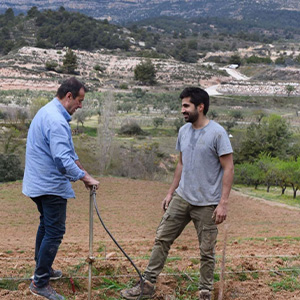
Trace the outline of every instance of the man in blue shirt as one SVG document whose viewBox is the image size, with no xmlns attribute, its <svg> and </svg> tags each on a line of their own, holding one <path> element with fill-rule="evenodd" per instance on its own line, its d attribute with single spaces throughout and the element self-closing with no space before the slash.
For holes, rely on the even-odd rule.
<svg viewBox="0 0 300 300">
<path fill-rule="evenodd" d="M 78 108 L 82 108 L 82 104 L 86 90 L 85 86 L 75 78 L 73 77 L 63 82 L 58 89 L 56 97 L 50 102 L 39 110 L 32 121 L 28 133 L 26 148 L 26 156 L 25 169 L 23 183 L 23 193 L 30 198 L 36 203 L 40 216 L 40 222 L 36 237 L 35 254 L 36 267 L 33 280 L 30 285 L 30 290 L 33 294 L 41 296 L 51 300 L 63 300 L 65 298 L 57 293 L 49 284 L 49 279 L 57 279 L 62 276 L 62 272 L 58 270 L 53 270 L 52 265 L 65 232 L 66 210 L 68 198 L 74 198 L 75 195 L 70 181 L 82 180 L 87 188 L 98 187 L 99 182 L 86 172 L 82 166 L 75 151 L 72 139 L 70 126 L 71 116 Z"/>
</svg>

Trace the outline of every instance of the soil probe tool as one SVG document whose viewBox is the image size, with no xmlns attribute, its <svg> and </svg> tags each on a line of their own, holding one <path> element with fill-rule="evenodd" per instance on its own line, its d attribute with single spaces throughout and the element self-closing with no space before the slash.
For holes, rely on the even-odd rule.
<svg viewBox="0 0 300 300">
<path fill-rule="evenodd" d="M 228 224 L 225 224 L 224 229 L 224 243 L 223 248 L 222 261 L 221 266 L 220 283 L 220 287 L 219 291 L 218 300 L 222 300 L 223 299 L 224 287 L 225 268 L 226 254 L 227 234 L 228 236 Z"/>
<path fill-rule="evenodd" d="M 94 184 L 92 188 L 90 191 L 90 195 L 89 212 L 89 255 L 88 260 L 89 266 L 88 271 L 89 269 L 88 282 L 88 300 L 91 300 L 91 295 L 92 275 L 92 265 L 95 259 L 93 256 L 93 204 L 96 198 L 96 187 Z"/>
<path fill-rule="evenodd" d="M 96 260 L 93 256 L 93 251 L 92 247 L 93 243 L 93 204 L 94 204 L 97 215 L 103 227 L 113 241 L 120 250 L 129 261 L 134 268 L 138 275 L 140 279 L 140 281 L 141 293 L 137 299 L 138 300 L 142 299 L 143 295 L 144 278 L 139 270 L 132 260 L 122 248 L 115 239 L 107 228 L 102 219 L 98 209 L 96 198 L 96 186 L 94 185 L 90 191 L 90 204 L 89 209 L 90 213 L 89 226 L 89 255 L 88 259 L 89 265 L 89 273 L 88 300 L 91 300 L 91 294 L 92 272 L 92 263 Z"/>
</svg>

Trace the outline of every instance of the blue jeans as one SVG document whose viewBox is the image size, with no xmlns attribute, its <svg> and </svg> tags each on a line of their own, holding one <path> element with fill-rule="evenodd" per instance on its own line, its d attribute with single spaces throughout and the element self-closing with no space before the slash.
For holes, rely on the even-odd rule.
<svg viewBox="0 0 300 300">
<path fill-rule="evenodd" d="M 34 282 L 37 287 L 43 287 L 47 285 L 49 281 L 51 268 L 64 234 L 65 232 L 66 210 L 67 204 L 67 200 L 59 196 L 51 195 L 44 195 L 31 199 L 35 202 L 40 213 L 40 222 L 36 237 L 35 254 L 36 267 L 34 277 Z"/>
</svg>

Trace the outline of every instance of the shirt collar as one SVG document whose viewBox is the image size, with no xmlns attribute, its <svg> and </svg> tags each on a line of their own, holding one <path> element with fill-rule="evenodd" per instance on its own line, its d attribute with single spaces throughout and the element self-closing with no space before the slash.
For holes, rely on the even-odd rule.
<svg viewBox="0 0 300 300">
<path fill-rule="evenodd" d="M 57 106 L 67 121 L 68 122 L 70 122 L 72 119 L 71 115 L 69 114 L 65 108 L 61 103 L 57 97 L 55 97 L 54 100 L 55 105 Z"/>
</svg>

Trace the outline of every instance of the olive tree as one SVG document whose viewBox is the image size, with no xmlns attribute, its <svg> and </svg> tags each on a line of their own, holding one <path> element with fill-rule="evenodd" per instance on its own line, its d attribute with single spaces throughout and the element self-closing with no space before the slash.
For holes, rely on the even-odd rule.
<svg viewBox="0 0 300 300">
<path fill-rule="evenodd" d="M 239 164 L 235 166 L 235 172 L 234 179 L 235 183 L 240 184 L 245 184 L 249 186 L 253 185 L 255 189 L 263 182 L 263 172 L 256 164 L 252 163 L 242 163 L 244 164 Z"/>
<path fill-rule="evenodd" d="M 287 85 L 285 88 L 285 89 L 287 93 L 289 97 L 290 95 L 294 90 L 295 92 L 295 87 L 291 85 Z"/>
</svg>

